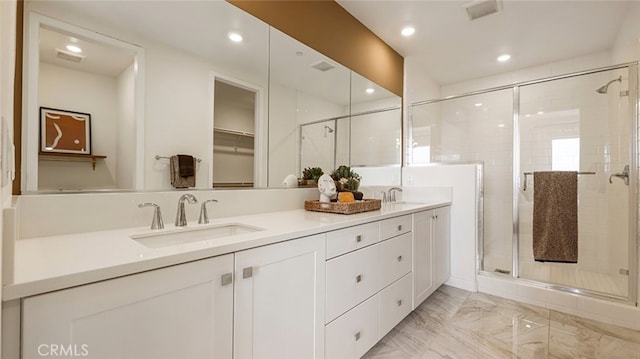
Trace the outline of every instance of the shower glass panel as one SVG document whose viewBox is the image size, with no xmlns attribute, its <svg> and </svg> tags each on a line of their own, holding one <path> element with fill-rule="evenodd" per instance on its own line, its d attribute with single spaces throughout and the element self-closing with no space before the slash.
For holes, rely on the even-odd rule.
<svg viewBox="0 0 640 359">
<path fill-rule="evenodd" d="M 357 167 L 393 165 L 399 165 L 401 162 L 401 109 L 386 110 L 355 115 L 351 116 L 351 131 L 353 135 L 351 138 L 351 155 L 350 162 L 352 166 Z"/>
<path fill-rule="evenodd" d="M 610 176 L 623 170 L 630 162 L 631 123 L 629 114 L 628 69 L 624 68 L 527 85 L 520 87 L 519 120 L 519 134 L 520 140 L 518 206 L 519 265 L 518 269 L 520 278 L 620 297 L 628 297 L 629 241 L 629 186 L 625 184 L 624 179 Z M 578 171 L 577 212 L 578 234 L 578 263 L 541 262 L 533 260 L 533 214 L 535 175 L 525 175 L 536 171 Z M 544 216 L 538 210 L 538 218 L 544 221 Z"/>
<path fill-rule="evenodd" d="M 485 93 L 412 105 L 411 110 L 410 143 L 408 150 L 409 163 L 415 165 L 438 163 L 483 162 L 484 204 L 483 247 L 484 257 L 480 270 L 488 271 L 500 274 L 510 274 L 513 266 L 513 217 L 512 213 L 513 193 L 512 188 L 513 166 L 513 90 L 509 88 Z"/>
<path fill-rule="evenodd" d="M 329 120 L 327 121 L 303 125 L 300 127 L 301 155 L 301 170 L 307 167 L 321 167 L 325 173 L 329 173 L 334 168 L 336 152 L 336 143 L 337 135 L 336 120 Z"/>
</svg>

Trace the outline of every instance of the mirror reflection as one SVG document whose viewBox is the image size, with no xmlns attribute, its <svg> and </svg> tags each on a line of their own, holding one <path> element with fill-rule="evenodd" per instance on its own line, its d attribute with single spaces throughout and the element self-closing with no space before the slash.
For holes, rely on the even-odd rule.
<svg viewBox="0 0 640 359">
<path fill-rule="evenodd" d="M 25 110 L 23 114 L 22 192 L 104 190 L 153 190 L 172 189 L 169 156 L 186 153 L 198 160 L 195 167 L 195 188 L 238 187 L 280 187 L 287 174 L 301 177 L 305 166 L 322 166 L 327 173 L 340 165 L 387 166 L 392 162 L 394 142 L 401 129 L 400 109 L 395 117 L 368 114 L 400 105 L 400 99 L 334 61 L 226 2 L 139 2 L 25 1 L 25 57 L 29 60 L 25 70 Z M 42 106 L 92 114 L 92 158 L 52 160 L 39 154 L 39 126 L 38 109 Z M 378 158 L 372 155 L 363 160 L 356 147 L 371 146 L 365 139 L 381 137 L 369 132 L 382 121 L 391 121 L 379 128 L 388 136 Z M 82 42 L 85 46 L 82 60 L 74 62 L 55 53 L 74 41 Z M 107 65 L 123 64 L 108 70 L 85 68 L 95 60 Z M 98 78 L 105 83 L 100 89 L 86 86 Z M 360 91 L 359 86 L 376 89 L 373 94 Z M 74 90 L 60 92 L 61 84 Z M 72 72 L 75 77 L 59 77 Z"/>
</svg>

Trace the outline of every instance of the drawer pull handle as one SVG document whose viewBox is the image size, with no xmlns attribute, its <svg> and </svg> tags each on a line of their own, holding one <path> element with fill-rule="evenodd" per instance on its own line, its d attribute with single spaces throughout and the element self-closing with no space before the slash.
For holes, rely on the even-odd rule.
<svg viewBox="0 0 640 359">
<path fill-rule="evenodd" d="M 357 235 L 356 238 L 356 242 L 359 243 L 362 241 L 362 235 Z"/>
<path fill-rule="evenodd" d="M 356 282 L 359 283 L 362 281 L 362 275 L 360 274 L 361 275 L 357 275 L 356 278 Z"/>
<path fill-rule="evenodd" d="M 401 255 L 397 257 L 397 261 L 400 262 L 403 260 L 403 256 Z"/>
<path fill-rule="evenodd" d="M 397 231 L 402 231 L 402 225 L 398 225 L 397 229 L 399 230 Z"/>
<path fill-rule="evenodd" d="M 226 273 L 221 276 L 221 285 L 224 286 L 232 283 L 233 281 L 233 277 L 232 273 Z"/>
<path fill-rule="evenodd" d="M 359 341 L 361 336 L 361 332 L 357 332 L 356 334 L 355 332 L 354 338 L 355 336 L 355 341 Z"/>
<path fill-rule="evenodd" d="M 401 299 L 399 300 L 397 300 L 397 304 L 399 307 L 402 306 L 403 302 Z"/>
<path fill-rule="evenodd" d="M 243 279 L 249 278 L 252 277 L 253 273 L 253 267 L 248 267 L 243 269 Z"/>
</svg>

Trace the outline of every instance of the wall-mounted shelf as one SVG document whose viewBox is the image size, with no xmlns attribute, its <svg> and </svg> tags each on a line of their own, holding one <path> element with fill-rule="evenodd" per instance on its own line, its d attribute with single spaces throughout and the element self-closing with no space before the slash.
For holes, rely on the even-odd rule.
<svg viewBox="0 0 640 359">
<path fill-rule="evenodd" d="M 54 161 L 88 161 L 92 163 L 93 170 L 95 170 L 97 159 L 106 159 L 108 156 L 100 155 L 78 154 L 67 153 L 41 152 L 38 157 L 43 160 Z"/>
</svg>

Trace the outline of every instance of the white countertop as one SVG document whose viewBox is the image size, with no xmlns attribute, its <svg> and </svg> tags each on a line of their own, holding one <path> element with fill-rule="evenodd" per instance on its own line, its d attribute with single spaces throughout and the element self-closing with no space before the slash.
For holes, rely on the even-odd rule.
<svg viewBox="0 0 640 359">
<path fill-rule="evenodd" d="M 365 223 L 451 204 L 445 200 L 421 203 L 386 203 L 380 210 L 350 215 L 333 214 L 296 210 L 214 219 L 207 225 L 199 225 L 191 221 L 187 228 L 235 223 L 264 228 L 259 231 L 221 238 L 159 248 L 150 248 L 130 238 L 131 235 L 152 232 L 148 227 L 143 227 L 24 239 L 16 241 L 14 283 L 3 287 L 2 301 L 16 299 L 163 267 L 225 254 Z M 173 230 L 173 224 L 167 224 L 164 230 Z"/>
</svg>

